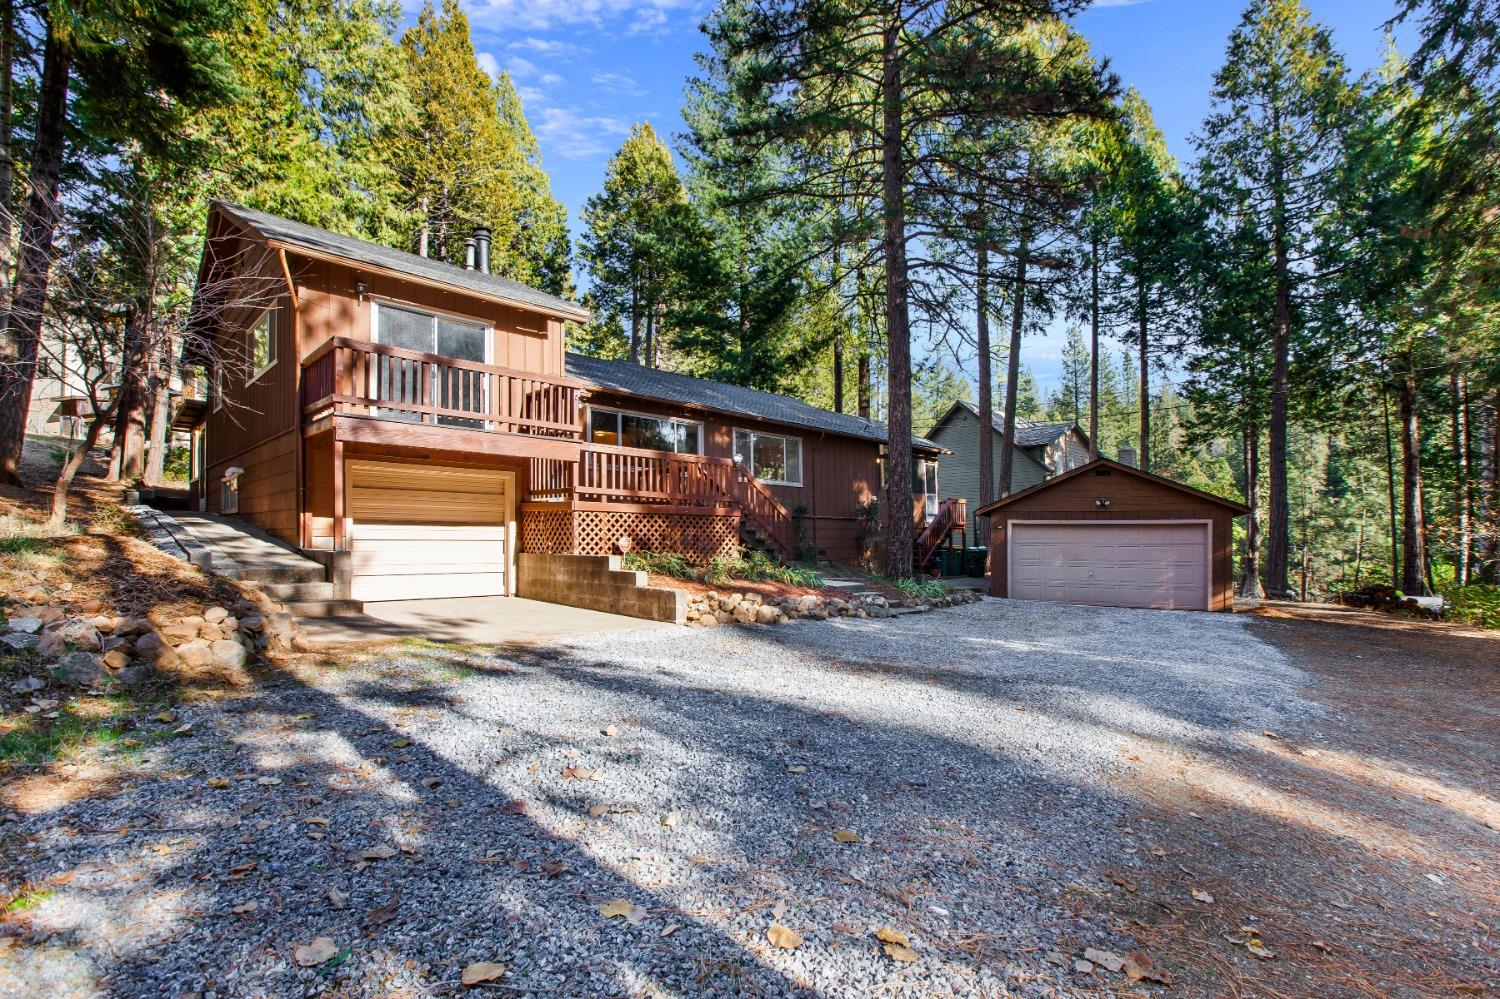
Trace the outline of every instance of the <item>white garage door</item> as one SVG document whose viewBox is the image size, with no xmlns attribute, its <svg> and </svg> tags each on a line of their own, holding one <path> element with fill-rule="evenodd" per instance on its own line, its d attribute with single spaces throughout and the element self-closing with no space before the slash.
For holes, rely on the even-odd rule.
<svg viewBox="0 0 1500 999">
<path fill-rule="evenodd" d="M 349 508 L 353 524 L 351 552 L 353 599 L 365 601 L 503 595 L 508 592 L 509 548 L 514 536 L 508 474 L 492 470 L 351 460 Z"/>
<path fill-rule="evenodd" d="M 1010 597 L 1112 606 L 1172 609 L 1208 610 L 1208 524 L 1139 523 L 1033 524 L 1011 522 L 1008 548 Z"/>
</svg>

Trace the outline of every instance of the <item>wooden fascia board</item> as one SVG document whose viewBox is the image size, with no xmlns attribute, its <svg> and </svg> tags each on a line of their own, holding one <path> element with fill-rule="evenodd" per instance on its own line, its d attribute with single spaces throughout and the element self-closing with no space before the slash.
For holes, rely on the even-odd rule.
<svg viewBox="0 0 1500 999">
<path fill-rule="evenodd" d="M 1247 515 L 1250 509 L 1244 504 L 1105 458 L 1099 457 L 1074 469 L 1048 479 L 1034 486 L 998 500 L 975 511 L 976 515 L 989 516 L 1000 509 L 1024 498 L 1056 486 L 1087 473 L 1091 474 L 1096 467 L 1103 466 L 1208 502 L 1228 508 L 1237 515 Z"/>
</svg>

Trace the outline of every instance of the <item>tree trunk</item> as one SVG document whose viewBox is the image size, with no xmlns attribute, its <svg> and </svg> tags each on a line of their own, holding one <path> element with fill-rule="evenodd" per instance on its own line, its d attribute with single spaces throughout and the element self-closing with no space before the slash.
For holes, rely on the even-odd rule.
<svg viewBox="0 0 1500 999">
<path fill-rule="evenodd" d="M 1353 581 L 1351 589 L 1359 590 L 1362 570 L 1364 547 L 1364 521 L 1362 516 L 1357 525 L 1357 530 L 1355 542 L 1355 555 Z"/>
<path fill-rule="evenodd" d="M 1139 448 L 1138 467 L 1143 471 L 1150 471 L 1150 443 L 1149 438 L 1151 422 L 1150 414 L 1149 349 L 1148 337 L 1145 281 L 1138 264 L 1136 278 L 1136 292 L 1137 332 L 1139 343 L 1139 389 Z"/>
<path fill-rule="evenodd" d="M 629 361 L 634 364 L 639 364 L 641 356 L 641 322 L 639 280 L 632 283 L 630 309 L 630 346 Z"/>
<path fill-rule="evenodd" d="M 144 471 L 144 448 L 145 368 L 147 361 L 145 353 L 144 309 L 132 305 L 126 310 L 124 347 L 120 361 L 118 397 L 119 401 L 115 414 L 114 443 L 107 481 L 139 481 Z"/>
<path fill-rule="evenodd" d="M 978 445 L 979 507 L 985 506 L 995 500 L 992 353 L 989 323 L 988 232 L 982 232 L 976 251 L 976 324 L 978 395 Z M 988 544 L 989 518 L 985 516 L 976 519 L 977 543 Z"/>
<path fill-rule="evenodd" d="M 1273 331 L 1273 366 L 1270 396 L 1269 443 L 1269 466 L 1270 534 L 1266 565 L 1265 583 L 1269 596 L 1282 597 L 1289 593 L 1289 569 L 1290 521 L 1287 468 L 1289 368 L 1292 310 L 1284 165 L 1279 156 L 1273 160 L 1271 181 L 1274 194 L 1274 203 L 1272 224 L 1275 292 Z M 1271 109 L 1271 134 L 1280 134 L 1279 106 L 1273 103 Z"/>
<path fill-rule="evenodd" d="M 1403 508 L 1402 538 L 1403 542 L 1401 588 L 1406 594 L 1420 594 L 1427 591 L 1425 537 L 1426 529 L 1422 497 L 1420 442 L 1417 381 L 1409 360 L 1400 384 L 1400 398 Z"/>
<path fill-rule="evenodd" d="M 1092 225 L 1091 231 L 1090 276 L 1090 382 L 1089 405 L 1089 459 L 1093 460 L 1099 457 L 1098 439 L 1099 425 L 1099 271 L 1099 237 L 1097 225 Z"/>
<path fill-rule="evenodd" d="M 841 327 L 833 340 L 832 350 L 833 410 L 838 413 L 844 413 L 844 335 Z M 842 328 L 842 277 L 840 273 L 840 258 L 839 247 L 835 245 L 833 252 L 831 281 L 834 291 L 836 309 L 839 315 L 839 322 Z"/>
<path fill-rule="evenodd" d="M 1388 519 L 1390 543 L 1390 561 L 1391 585 L 1397 588 L 1401 587 L 1399 546 L 1400 542 L 1397 524 L 1397 493 L 1395 481 L 1395 466 L 1394 449 L 1389 402 L 1389 387 L 1382 383 L 1382 407 L 1385 433 L 1388 506 Z"/>
<path fill-rule="evenodd" d="M 148 439 L 148 458 L 144 477 L 147 486 L 159 486 L 165 481 L 164 471 L 167 447 L 170 436 L 170 376 L 173 345 L 169 337 L 152 365 L 150 419 Z"/>
<path fill-rule="evenodd" d="M 55 483 L 51 502 L 48 528 L 54 532 L 60 532 L 65 528 L 69 493 L 76 476 L 97 442 L 103 427 L 114 419 L 121 397 L 117 393 L 103 411 L 98 411 L 90 422 L 84 438 L 78 443 L 77 448 L 60 469 Z"/>
<path fill-rule="evenodd" d="M 66 113 L 72 52 L 68 42 L 49 19 L 37 102 L 36 133 L 31 156 L 27 202 L 22 226 L 12 306 L 0 335 L 0 482 L 20 486 L 20 467 L 27 413 L 34 376 L 53 253 L 53 240 L 60 211 L 59 188 L 66 137 Z"/>
<path fill-rule="evenodd" d="M 1453 397 L 1452 428 L 1452 443 L 1455 471 L 1454 494 L 1454 511 L 1457 534 L 1454 556 L 1455 581 L 1458 586 L 1469 584 L 1472 547 L 1472 535 L 1471 516 L 1472 502 L 1469 461 L 1469 421 L 1466 378 L 1456 370 L 1450 374 L 1450 386 Z"/>
<path fill-rule="evenodd" d="M 1244 427 L 1243 436 L 1245 485 L 1244 496 L 1248 511 L 1245 519 L 1246 529 L 1242 574 L 1239 595 L 1251 599 L 1261 599 L 1264 595 L 1260 582 L 1261 539 L 1261 514 L 1259 498 L 1260 457 L 1259 426 L 1251 421 Z"/>
<path fill-rule="evenodd" d="M 1010 492 L 1011 476 L 1015 469 L 1016 449 L 1016 402 L 1017 384 L 1021 379 L 1021 333 L 1026 323 L 1026 273 L 1027 257 L 1031 250 L 1031 232 L 1026 224 L 1022 222 L 1020 242 L 1016 243 L 1016 266 L 1012 281 L 1010 320 L 1010 356 L 1005 359 L 1005 419 L 1000 441 L 1000 478 L 997 491 L 1002 497 Z"/>
<path fill-rule="evenodd" d="M 886 576 L 907 579 L 912 575 L 914 522 L 911 423 L 911 381 L 908 300 L 908 263 L 906 253 L 904 114 L 899 46 L 900 24 L 892 23 L 885 27 L 882 58 L 882 130 L 881 135 L 887 353 L 888 443 Z"/>
<path fill-rule="evenodd" d="M 860 417 L 867 420 L 871 418 L 872 398 L 873 391 L 872 380 L 871 361 L 868 352 L 862 352 L 857 360 L 857 412 Z"/>
<path fill-rule="evenodd" d="M 1482 574 L 1485 581 L 1493 583 L 1500 582 L 1500 389 L 1497 389 L 1489 409 L 1489 454 L 1485 500 L 1488 541 L 1483 549 L 1486 553 L 1486 560 L 1482 568 Z"/>
<path fill-rule="evenodd" d="M 14 0 L 0 0 L 0 318 L 9 312 L 11 283 L 15 255 L 14 238 L 15 231 L 14 218 L 15 159 L 13 126 L 14 94 L 14 63 L 15 7 Z"/>
</svg>

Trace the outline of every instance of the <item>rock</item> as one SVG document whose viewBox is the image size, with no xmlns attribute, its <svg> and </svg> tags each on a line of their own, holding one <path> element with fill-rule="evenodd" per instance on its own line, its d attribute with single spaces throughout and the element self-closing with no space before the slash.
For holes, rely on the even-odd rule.
<svg viewBox="0 0 1500 999">
<path fill-rule="evenodd" d="M 733 607 L 733 616 L 735 621 L 744 624 L 753 624 L 757 619 L 757 607 L 746 602 L 741 602 Z"/>
<path fill-rule="evenodd" d="M 727 613 L 732 613 L 736 607 L 740 604 L 742 599 L 740 595 L 736 593 L 731 593 L 719 599 L 719 606 L 721 610 Z"/>
<path fill-rule="evenodd" d="M 134 652 L 143 658 L 153 660 L 164 646 L 161 637 L 152 632 L 147 632 L 138 636 L 133 643 Z"/>
<path fill-rule="evenodd" d="M 214 625 L 226 619 L 229 615 L 228 610 L 221 606 L 214 606 L 205 611 L 203 615 L 203 620 Z"/>
<path fill-rule="evenodd" d="M 194 639 L 176 647 L 175 651 L 182 664 L 190 668 L 204 668 L 214 662 L 214 655 L 208 642 L 201 639 Z"/>
<path fill-rule="evenodd" d="M 19 632 L 11 632 L 0 637 L 0 641 L 13 650 L 20 651 L 37 646 L 40 640 L 39 636 L 35 634 Z"/>
<path fill-rule="evenodd" d="M 103 633 L 111 633 L 118 624 L 118 618 L 107 615 L 99 615 L 90 619 L 89 624 L 97 630 Z"/>
<path fill-rule="evenodd" d="M 757 606 L 763 605 L 764 599 L 761 594 L 754 592 L 750 592 L 741 595 L 743 600 Z"/>
<path fill-rule="evenodd" d="M 35 648 L 39 655 L 49 658 L 54 658 L 63 654 L 67 649 L 67 641 L 59 632 L 48 632 L 40 637 Z"/>
<path fill-rule="evenodd" d="M 698 620 L 698 625 L 705 627 L 712 627 L 719 625 L 719 620 L 715 614 L 703 614 Z"/>
<path fill-rule="evenodd" d="M 174 646 L 180 646 L 197 638 L 201 620 L 195 617 L 190 617 L 166 623 L 159 629 L 159 633 L 165 642 Z"/>
<path fill-rule="evenodd" d="M 266 617 L 266 635 L 269 640 L 269 644 L 273 649 L 288 650 L 292 648 L 295 636 L 295 621 L 291 614 L 281 611 L 277 611 Z"/>
<path fill-rule="evenodd" d="M 66 654 L 61 657 L 53 671 L 54 678 L 60 681 L 81 686 L 90 686 L 106 678 L 98 657 L 88 652 L 74 651 Z"/>
<path fill-rule="evenodd" d="M 122 637 L 111 636 L 102 640 L 99 647 L 101 651 L 106 652 L 122 648 L 129 648 L 131 644 L 129 639 Z"/>
<path fill-rule="evenodd" d="M 1079 959 L 1074 962 L 1073 969 L 1077 974 L 1091 974 L 1094 970 L 1094 965 L 1090 962 L 1084 959 Z"/>
<path fill-rule="evenodd" d="M 756 622 L 762 624 L 771 624 L 778 623 L 778 619 L 785 620 L 785 616 L 776 606 L 763 604 L 756 608 Z"/>
<path fill-rule="evenodd" d="M 238 619 L 232 615 L 230 615 L 220 622 L 218 622 L 218 627 L 227 635 L 231 635 L 239 630 L 240 624 Z"/>
<path fill-rule="evenodd" d="M 142 687 L 147 686 L 156 681 L 159 676 L 156 669 L 149 662 L 135 661 L 120 672 L 116 677 L 120 682 L 130 687 Z"/>
<path fill-rule="evenodd" d="M 32 616 L 10 618 L 7 622 L 7 631 L 11 633 L 34 634 L 41 630 L 44 623 L 41 618 Z"/>
<path fill-rule="evenodd" d="M 266 629 L 266 622 L 264 616 L 257 613 L 253 613 L 248 615 L 241 619 L 240 624 L 241 630 L 254 633 L 264 632 Z"/>
<path fill-rule="evenodd" d="M 212 642 L 210 649 L 214 660 L 219 666 L 235 670 L 243 668 L 247 660 L 247 650 L 237 641 L 226 639 Z"/>
<path fill-rule="evenodd" d="M 221 640 L 227 637 L 226 632 L 216 624 L 206 622 L 198 628 L 198 638 L 204 641 L 211 643 Z"/>
<path fill-rule="evenodd" d="M 801 598 L 797 603 L 798 610 L 805 612 L 819 608 L 822 603 L 818 597 L 812 595 L 808 595 Z"/>
<path fill-rule="evenodd" d="M 130 658 L 127 652 L 121 648 L 115 648 L 103 654 L 101 662 L 105 669 L 111 672 L 117 672 L 125 668 L 130 663 Z"/>
</svg>

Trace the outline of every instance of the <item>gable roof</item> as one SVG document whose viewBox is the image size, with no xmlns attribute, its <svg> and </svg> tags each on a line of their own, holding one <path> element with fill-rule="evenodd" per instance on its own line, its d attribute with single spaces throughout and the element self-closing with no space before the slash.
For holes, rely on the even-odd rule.
<svg viewBox="0 0 1500 999">
<path fill-rule="evenodd" d="M 608 360 L 571 353 L 566 356 L 566 373 L 598 390 L 606 390 L 696 408 L 883 443 L 887 441 L 886 425 L 853 415 L 837 413 L 819 408 L 795 398 L 730 384 L 652 368 L 626 361 Z M 913 445 L 932 451 L 945 450 L 931 441 L 913 434 Z"/>
<path fill-rule="evenodd" d="M 1017 418 L 1014 436 L 1015 446 L 1024 448 L 1050 445 L 1070 431 L 1076 431 L 1086 444 L 1088 437 L 1073 421 L 1051 422 L 1031 421 Z M 977 421 L 979 417 L 977 406 L 961 400 L 955 402 L 939 421 L 933 426 L 932 434 L 957 411 L 961 410 L 966 412 Z M 1004 434 L 1004 413 L 991 413 L 992 426 L 997 433 Z"/>
<path fill-rule="evenodd" d="M 210 209 L 227 217 L 274 248 L 281 247 L 310 256 L 333 259 L 387 272 L 396 276 L 466 292 L 506 304 L 542 312 L 562 318 L 583 321 L 589 317 L 587 311 L 575 304 L 507 278 L 457 266 L 444 261 L 388 247 L 222 201 L 213 201 Z"/>
<path fill-rule="evenodd" d="M 976 516 L 989 516 L 995 511 L 1023 498 L 1054 487 L 1075 477 L 1090 473 L 1095 469 L 1102 466 L 1187 495 L 1228 508 L 1238 515 L 1248 514 L 1249 508 L 1243 504 L 1128 465 L 1123 464 L 1101 456 L 1036 485 L 993 502 L 976 510 Z"/>
</svg>

